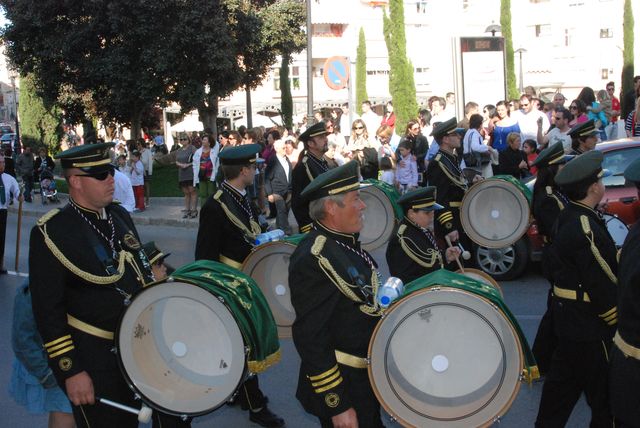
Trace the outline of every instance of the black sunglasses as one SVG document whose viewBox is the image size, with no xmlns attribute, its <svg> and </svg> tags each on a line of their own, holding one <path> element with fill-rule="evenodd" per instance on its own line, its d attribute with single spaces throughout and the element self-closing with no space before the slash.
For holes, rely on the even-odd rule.
<svg viewBox="0 0 640 428">
<path fill-rule="evenodd" d="M 74 176 L 83 177 L 88 177 L 93 178 L 99 181 L 103 181 L 107 179 L 108 175 L 113 177 L 115 173 L 115 169 L 110 169 L 110 170 L 99 173 L 93 174 L 77 174 Z"/>
</svg>

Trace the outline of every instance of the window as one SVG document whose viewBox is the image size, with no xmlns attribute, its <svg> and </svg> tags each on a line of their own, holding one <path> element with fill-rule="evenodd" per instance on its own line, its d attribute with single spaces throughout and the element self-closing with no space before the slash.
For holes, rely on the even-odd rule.
<svg viewBox="0 0 640 428">
<path fill-rule="evenodd" d="M 550 37 L 551 35 L 551 25 L 549 24 L 538 24 L 536 25 L 535 26 L 535 37 L 539 38 L 544 37 Z"/>
<path fill-rule="evenodd" d="M 613 30 L 609 28 L 603 28 L 605 29 L 600 29 L 600 38 L 612 38 L 613 36 Z"/>
<path fill-rule="evenodd" d="M 300 66 L 290 66 L 289 75 L 290 84 L 292 90 L 300 90 Z M 275 91 L 280 91 L 280 70 L 281 69 L 277 68 L 272 69 L 273 73 L 273 87 Z"/>
<path fill-rule="evenodd" d="M 606 80 L 610 79 L 609 78 L 609 70 L 607 69 L 601 69 L 601 79 Z"/>
<path fill-rule="evenodd" d="M 427 0 L 417 0 L 416 3 L 416 5 L 417 13 L 422 14 L 426 14 L 427 10 L 427 6 L 428 4 Z"/>
</svg>

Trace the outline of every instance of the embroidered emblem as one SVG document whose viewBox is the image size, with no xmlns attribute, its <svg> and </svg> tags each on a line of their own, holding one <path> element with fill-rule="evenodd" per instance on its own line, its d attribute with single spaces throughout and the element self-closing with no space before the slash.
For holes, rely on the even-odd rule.
<svg viewBox="0 0 640 428">
<path fill-rule="evenodd" d="M 340 401 L 338 394 L 334 393 L 330 393 L 325 396 L 325 402 L 329 407 L 334 408 L 338 406 Z"/>
<path fill-rule="evenodd" d="M 124 244 L 129 248 L 136 250 L 138 250 L 142 247 L 140 243 L 133 234 L 132 232 L 128 232 L 124 235 L 123 240 Z"/>
<path fill-rule="evenodd" d="M 60 359 L 58 364 L 60 369 L 65 372 L 70 370 L 72 367 L 72 362 L 71 358 L 67 357 L 63 357 L 65 358 Z"/>
</svg>

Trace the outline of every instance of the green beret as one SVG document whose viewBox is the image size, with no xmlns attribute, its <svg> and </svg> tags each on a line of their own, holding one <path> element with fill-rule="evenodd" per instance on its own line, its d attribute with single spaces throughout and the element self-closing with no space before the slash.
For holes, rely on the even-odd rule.
<svg viewBox="0 0 640 428">
<path fill-rule="evenodd" d="M 640 157 L 638 157 L 628 165 L 624 172 L 624 176 L 626 179 L 635 183 L 640 183 Z"/>
<path fill-rule="evenodd" d="M 598 179 L 610 175 L 610 171 L 602 169 L 603 153 L 597 150 L 592 150 L 576 157 L 563 168 L 559 171 L 555 178 L 555 182 L 560 186 L 566 187 L 580 184 L 584 182 L 594 182 Z"/>
<path fill-rule="evenodd" d="M 357 161 L 353 160 L 341 166 L 325 172 L 316 177 L 311 183 L 307 185 L 301 193 L 301 197 L 311 201 L 319 199 L 328 196 L 340 194 L 356 190 L 363 187 L 367 187 L 368 185 L 360 183 L 359 165 Z"/>
<path fill-rule="evenodd" d="M 156 246 L 154 240 L 144 244 L 143 249 L 145 253 L 150 264 L 152 265 L 156 263 L 161 262 L 172 253 L 163 254 Z"/>
<path fill-rule="evenodd" d="M 219 154 L 219 158 L 222 165 L 244 165 L 256 162 L 258 152 L 259 154 L 261 148 L 259 144 L 247 144 L 224 148 Z"/>
<path fill-rule="evenodd" d="M 63 169 L 78 168 L 84 172 L 90 174 L 96 174 L 113 169 L 113 165 L 111 165 L 110 149 L 116 145 L 112 142 L 107 143 L 87 144 L 75 146 L 69 149 L 55 155 L 54 158 L 61 160 L 61 165 Z"/>
<path fill-rule="evenodd" d="M 436 187 L 432 186 L 418 188 L 418 189 L 406 193 L 399 198 L 396 202 L 404 208 L 405 214 L 409 209 L 427 211 L 431 211 L 443 209 L 444 207 L 436 203 Z"/>
<path fill-rule="evenodd" d="M 539 168 L 547 167 L 551 165 L 560 164 L 564 164 L 570 160 L 575 156 L 571 155 L 566 155 L 564 152 L 564 148 L 562 142 L 558 142 L 548 147 L 541 152 L 532 164 L 532 166 L 535 166 Z"/>
<path fill-rule="evenodd" d="M 431 134 L 436 140 L 438 143 L 445 136 L 449 134 L 455 133 L 457 128 L 457 121 L 455 117 L 454 117 L 446 121 L 442 122 L 433 128 Z"/>
<path fill-rule="evenodd" d="M 599 134 L 599 130 L 597 129 L 593 120 L 589 120 L 585 122 L 575 125 L 568 133 L 569 136 L 573 138 L 586 137 Z"/>
<path fill-rule="evenodd" d="M 325 135 L 329 133 L 326 129 L 326 126 L 324 122 L 319 122 L 309 127 L 299 136 L 299 140 L 306 143 L 310 138 L 320 135 Z"/>
</svg>

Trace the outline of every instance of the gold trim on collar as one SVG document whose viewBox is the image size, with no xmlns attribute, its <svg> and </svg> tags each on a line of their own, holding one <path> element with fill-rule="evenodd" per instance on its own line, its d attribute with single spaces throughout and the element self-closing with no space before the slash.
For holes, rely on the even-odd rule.
<svg viewBox="0 0 640 428">
<path fill-rule="evenodd" d="M 114 333 L 109 331 L 104 330 L 97 327 L 93 326 L 78 319 L 67 313 L 67 321 L 70 326 L 76 329 L 86 333 L 103 339 L 110 340 L 114 340 Z"/>
</svg>

